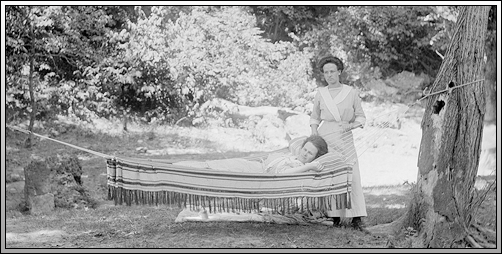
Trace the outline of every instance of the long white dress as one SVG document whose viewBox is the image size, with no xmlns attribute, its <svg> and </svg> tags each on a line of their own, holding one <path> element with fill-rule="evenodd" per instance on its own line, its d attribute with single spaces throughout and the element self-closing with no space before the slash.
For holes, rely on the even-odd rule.
<svg viewBox="0 0 502 254">
<path fill-rule="evenodd" d="M 357 90 L 348 86 L 344 85 L 342 87 L 334 88 L 330 86 L 326 88 L 319 88 L 315 96 L 314 101 L 313 111 L 310 118 L 310 124 L 319 124 L 318 132 L 327 142 L 330 149 L 334 149 L 340 151 L 352 164 L 353 171 L 352 178 L 351 209 L 340 209 L 336 210 L 334 206 L 335 202 L 332 202 L 333 205 L 332 210 L 327 212 L 327 216 L 332 217 L 362 217 L 367 216 L 365 201 L 362 188 L 358 160 L 353 138 L 351 130 L 342 134 L 341 124 L 345 122 L 348 123 L 356 122 L 364 125 L 366 118 L 363 110 L 361 106 L 361 101 Z M 339 115 L 338 117 L 333 115 L 333 107 L 329 108 L 325 102 L 326 98 L 321 95 L 321 89 L 327 89 L 332 100 L 338 111 L 334 113 Z"/>
</svg>

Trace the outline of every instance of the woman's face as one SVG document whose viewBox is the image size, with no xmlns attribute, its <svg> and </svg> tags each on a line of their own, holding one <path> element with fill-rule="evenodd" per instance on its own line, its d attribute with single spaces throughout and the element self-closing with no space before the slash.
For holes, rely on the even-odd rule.
<svg viewBox="0 0 502 254">
<path fill-rule="evenodd" d="M 307 142 L 301 149 L 298 158 L 301 162 L 305 164 L 306 163 L 312 162 L 316 156 L 318 152 L 318 149 L 310 142 Z"/>
<path fill-rule="evenodd" d="M 328 63 L 323 66 L 323 72 L 324 78 L 328 84 L 338 84 L 339 82 L 339 78 L 340 72 L 339 72 L 336 64 L 332 63 Z"/>
</svg>

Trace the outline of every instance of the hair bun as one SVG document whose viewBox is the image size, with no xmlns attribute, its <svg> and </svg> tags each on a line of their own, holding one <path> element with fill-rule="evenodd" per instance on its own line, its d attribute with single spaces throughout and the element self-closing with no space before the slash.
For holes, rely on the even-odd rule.
<svg viewBox="0 0 502 254">
<path fill-rule="evenodd" d="M 323 56 L 317 63 L 317 68 L 322 71 L 323 66 L 328 63 L 333 63 L 338 66 L 337 67 L 340 72 L 342 72 L 344 68 L 343 62 L 338 58 L 330 54 Z"/>
</svg>

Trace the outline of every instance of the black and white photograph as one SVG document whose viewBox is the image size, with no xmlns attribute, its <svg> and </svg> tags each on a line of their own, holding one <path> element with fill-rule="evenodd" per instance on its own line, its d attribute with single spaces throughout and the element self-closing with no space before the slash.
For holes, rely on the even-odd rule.
<svg viewBox="0 0 502 254">
<path fill-rule="evenodd" d="M 500 1 L 456 2 L 254 1 L 147 1 L 143 2 L 93 1 L 44 2 L 26 1 L 2 1 L 2 100 L 1 107 L 2 133 L 2 253 L 51 252 L 292 252 L 406 252 L 500 252 L 500 117 L 500 34 Z"/>
</svg>

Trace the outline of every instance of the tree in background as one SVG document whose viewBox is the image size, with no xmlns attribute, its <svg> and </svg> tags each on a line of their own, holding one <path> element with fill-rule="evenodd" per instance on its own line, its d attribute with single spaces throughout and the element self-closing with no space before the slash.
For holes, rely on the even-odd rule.
<svg viewBox="0 0 502 254">
<path fill-rule="evenodd" d="M 10 117 L 21 117 L 29 111 L 29 130 L 32 130 L 34 122 L 37 117 L 50 118 L 68 108 L 75 93 L 87 90 L 74 82 L 78 77 L 78 71 L 81 67 L 91 65 L 101 54 L 97 53 L 103 47 L 104 35 L 106 31 L 105 26 L 109 21 L 109 16 L 105 15 L 100 7 L 90 6 L 6 6 L 6 40 L 7 106 Z M 29 91 L 29 98 L 25 92 L 27 87 Z M 30 144 L 31 135 L 26 142 Z"/>
</svg>

